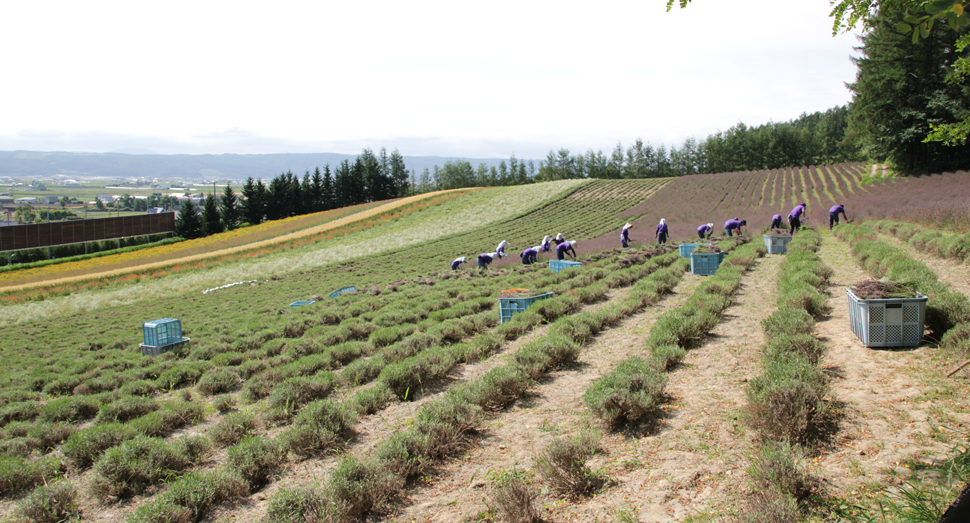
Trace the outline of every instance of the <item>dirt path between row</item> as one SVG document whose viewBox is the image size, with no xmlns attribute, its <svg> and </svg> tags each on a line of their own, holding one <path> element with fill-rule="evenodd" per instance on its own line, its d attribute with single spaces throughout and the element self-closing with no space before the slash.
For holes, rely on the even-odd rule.
<svg viewBox="0 0 970 523">
<path fill-rule="evenodd" d="M 711 339 L 688 354 L 683 364 L 671 373 L 668 391 L 671 398 L 659 423 L 640 434 L 606 433 L 601 443 L 602 453 L 588 463 L 592 468 L 604 470 L 616 483 L 588 500 L 568 500 L 546 493 L 540 498 L 545 519 L 552 521 L 613 521 L 623 512 L 637 517 L 641 522 L 682 520 L 687 514 L 707 512 L 711 506 L 727 506 L 739 488 L 738 473 L 746 468 L 744 437 L 737 417 L 744 400 L 743 382 L 760 372 L 757 361 L 761 343 L 760 321 L 766 315 L 763 304 L 772 300 L 779 258 L 762 259 L 746 279 Z M 683 304 L 705 277 L 687 275 L 669 296 L 656 305 L 621 322 L 618 326 L 600 334 L 581 356 L 579 367 L 554 373 L 521 402 L 489 421 L 483 444 L 472 449 L 465 457 L 445 465 L 427 486 L 410 491 L 410 505 L 392 519 L 401 522 L 460 522 L 487 510 L 484 498 L 488 472 L 511 467 L 532 469 L 533 459 L 554 439 L 576 433 L 585 424 L 601 425 L 591 417 L 580 399 L 590 385 L 621 360 L 644 351 L 643 346 L 658 316 Z"/>
<path fill-rule="evenodd" d="M 870 276 L 860 268 L 847 244 L 826 233 L 819 255 L 834 270 L 829 289 L 831 314 L 817 325 L 817 335 L 829 347 L 820 364 L 829 375 L 834 407 L 842 412 L 836 434 L 812 465 L 813 472 L 826 481 L 831 495 L 859 500 L 873 482 L 901 483 L 909 471 L 906 465 L 909 460 L 942 458 L 963 435 L 970 418 L 966 380 L 944 379 L 945 363 L 938 349 L 924 345 L 913 349 L 872 349 L 865 347 L 850 330 L 846 287 Z"/>
</svg>

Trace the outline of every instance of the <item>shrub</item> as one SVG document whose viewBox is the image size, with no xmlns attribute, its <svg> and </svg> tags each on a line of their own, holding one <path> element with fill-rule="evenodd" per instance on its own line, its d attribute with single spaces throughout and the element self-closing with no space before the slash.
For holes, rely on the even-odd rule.
<svg viewBox="0 0 970 523">
<path fill-rule="evenodd" d="M 160 410 L 138 417 L 127 424 L 142 434 L 155 437 L 167 435 L 179 428 L 199 422 L 204 418 L 204 405 L 196 402 L 174 402 L 165 404 Z"/>
<path fill-rule="evenodd" d="M 780 334 L 770 338 L 765 349 L 766 357 L 772 359 L 778 357 L 776 353 L 783 352 L 792 352 L 804 355 L 812 365 L 817 365 L 820 358 L 825 348 L 824 344 L 820 342 L 812 335 L 803 333 L 801 334 Z"/>
<path fill-rule="evenodd" d="M 797 308 L 780 308 L 768 317 L 762 320 L 762 326 L 768 339 L 787 334 L 811 334 L 815 326 L 815 322 L 811 315 L 803 309 Z"/>
<path fill-rule="evenodd" d="M 279 410 L 291 415 L 302 406 L 311 401 L 326 397 L 332 391 L 336 384 L 336 378 L 332 373 L 326 372 L 310 378 L 297 377 L 288 379 L 279 384 L 269 396 L 268 405 L 270 409 Z"/>
<path fill-rule="evenodd" d="M 243 437 L 254 434 L 258 427 L 256 416 L 249 412 L 237 411 L 226 415 L 209 430 L 209 435 L 216 444 L 220 446 L 229 446 L 238 443 Z"/>
<path fill-rule="evenodd" d="M 77 429 L 74 425 L 61 422 L 43 422 L 37 424 L 30 429 L 28 435 L 31 439 L 36 441 L 42 452 L 46 452 L 65 440 L 71 436 Z"/>
<path fill-rule="evenodd" d="M 129 421 L 134 418 L 141 416 L 159 409 L 161 406 L 157 401 L 153 399 L 134 396 L 123 397 L 111 403 L 101 406 L 94 423 L 100 424 Z"/>
<path fill-rule="evenodd" d="M 65 455 L 77 468 L 82 469 L 90 466 L 92 462 L 106 450 L 125 441 L 135 438 L 139 433 L 135 428 L 127 424 L 115 423 L 102 424 L 79 430 L 70 436 L 63 446 L 62 450 Z"/>
<path fill-rule="evenodd" d="M 192 385 L 200 379 L 204 370 L 208 365 L 208 361 L 202 364 L 196 363 L 188 363 L 175 367 L 169 369 L 161 373 L 155 381 L 155 385 L 159 390 L 168 391 L 184 386 Z"/>
<path fill-rule="evenodd" d="M 353 409 L 361 416 L 378 412 L 388 405 L 395 396 L 384 384 L 378 383 L 373 387 L 367 388 L 356 392 L 349 402 L 351 408 Z"/>
<path fill-rule="evenodd" d="M 32 522 L 41 523 L 58 523 L 79 517 L 79 510 L 75 500 L 77 489 L 73 484 L 63 481 L 39 487 L 33 490 L 29 496 L 17 504 L 17 513 L 19 517 Z"/>
<path fill-rule="evenodd" d="M 583 401 L 594 414 L 612 425 L 616 425 L 624 421 L 636 421 L 655 411 L 659 405 L 666 382 L 666 376 L 641 358 L 631 358 L 621 362 L 609 373 L 596 381 L 583 396 Z"/>
<path fill-rule="evenodd" d="M 816 366 L 811 364 L 806 356 L 790 352 L 785 352 L 764 361 L 764 374 L 755 378 L 748 383 L 747 392 L 751 422 L 765 434 L 776 439 L 791 441 L 804 441 L 809 436 L 809 432 L 820 419 L 825 407 L 822 401 L 827 390 L 824 373 Z"/>
<path fill-rule="evenodd" d="M 242 396 L 251 401 L 257 401 L 266 397 L 272 392 L 275 386 L 283 380 L 282 374 L 277 370 L 273 369 L 269 369 L 251 377 L 246 381 L 243 387 Z"/>
<path fill-rule="evenodd" d="M 206 396 L 235 391 L 239 389 L 242 382 L 239 376 L 235 372 L 223 368 L 211 370 L 201 377 L 197 386 L 199 391 Z"/>
<path fill-rule="evenodd" d="M 244 496 L 248 493 L 248 487 L 244 479 L 225 471 L 218 470 L 201 473 L 191 472 L 177 479 L 168 486 L 167 490 L 154 499 L 142 505 L 126 520 L 130 523 L 150 523 L 195 522 L 203 520 L 209 512 L 212 506 L 224 501 Z"/>
<path fill-rule="evenodd" d="M 431 435 L 413 430 L 395 432 L 379 444 L 374 453 L 376 460 L 398 477 L 406 479 L 423 472 L 431 460 Z"/>
<path fill-rule="evenodd" d="M 281 436 L 283 447 L 300 457 L 306 457 L 316 455 L 329 450 L 338 439 L 349 434 L 352 426 L 357 420 L 356 414 L 343 404 L 324 400 L 311 403 L 305 407 L 295 419 L 292 428 Z"/>
<path fill-rule="evenodd" d="M 334 361 L 344 365 L 359 358 L 363 355 L 363 349 L 369 345 L 364 342 L 355 341 L 353 342 L 346 342 L 330 347 L 329 352 Z"/>
<path fill-rule="evenodd" d="M 352 520 L 357 520 L 366 514 L 380 509 L 394 493 L 403 486 L 404 481 L 375 460 L 362 461 L 348 455 L 338 463 L 325 489 L 325 497 L 329 502 L 334 504 L 337 512 Z"/>
<path fill-rule="evenodd" d="M 251 491 L 258 490 L 268 483 L 271 477 L 279 472 L 283 461 L 283 453 L 279 445 L 272 441 L 256 436 L 245 436 L 240 442 L 228 449 L 226 465 L 229 471 L 236 473 L 246 481 Z"/>
<path fill-rule="evenodd" d="M 671 344 L 666 344 L 652 348 L 652 356 L 653 360 L 659 369 L 667 370 L 679 364 L 686 355 L 686 349 L 677 345 Z"/>
<path fill-rule="evenodd" d="M 502 366 L 491 370 L 479 379 L 451 390 L 449 394 L 455 395 L 463 400 L 487 410 L 499 410 L 505 408 L 523 395 L 534 382 L 530 376 L 523 368 L 516 366 Z"/>
<path fill-rule="evenodd" d="M 236 410 L 236 399 L 230 394 L 223 394 L 212 399 L 212 405 L 219 413 L 224 414 Z"/>
<path fill-rule="evenodd" d="M 384 358 L 380 356 L 375 356 L 368 359 L 362 359 L 354 361 L 346 366 L 341 372 L 339 376 L 340 382 L 345 386 L 356 386 L 371 381 L 376 378 L 387 364 Z"/>
<path fill-rule="evenodd" d="M 103 501 L 110 499 L 124 499 L 143 492 L 149 487 L 160 482 L 174 473 L 179 472 L 195 462 L 205 454 L 208 449 L 207 440 L 203 437 L 176 440 L 169 444 L 165 440 L 141 436 L 126 442 L 120 446 L 107 450 L 94 466 L 94 476 L 91 482 L 91 488 L 94 495 Z"/>
<path fill-rule="evenodd" d="M 801 462 L 802 454 L 799 448 L 791 446 L 787 443 L 768 440 L 764 444 L 752 462 L 749 471 L 753 486 L 756 491 L 769 489 L 774 487 L 800 501 L 808 497 L 815 485 L 815 481 L 804 472 Z"/>
<path fill-rule="evenodd" d="M 100 403 L 96 397 L 90 396 L 72 396 L 61 398 L 53 399 L 44 404 L 40 412 L 40 420 L 47 422 L 55 422 L 59 421 L 76 422 L 92 418 L 97 415 L 100 409 Z"/>
<path fill-rule="evenodd" d="M 536 469 L 543 478 L 555 489 L 566 494 L 575 495 L 589 494 L 604 484 L 605 480 L 602 476 L 593 472 L 586 464 L 596 451 L 598 435 L 590 432 L 583 432 L 575 437 L 555 440 L 548 445 L 536 459 Z"/>
<path fill-rule="evenodd" d="M 57 456 L 48 456 L 31 460 L 19 457 L 8 457 L 0 457 L 0 495 L 11 493 L 42 484 L 46 484 L 65 472 L 65 467 Z"/>
<path fill-rule="evenodd" d="M 269 501 L 267 511 L 267 519 L 272 523 L 301 523 L 315 521 L 327 521 L 324 516 L 327 509 L 323 495 L 319 488 L 309 485 L 300 485 L 290 489 L 280 489 Z"/>
<path fill-rule="evenodd" d="M 157 387 L 153 381 L 143 380 L 137 380 L 125 383 L 119 390 L 122 395 L 143 396 L 151 396 L 157 391 Z"/>
<path fill-rule="evenodd" d="M 512 523 L 532 523 L 541 521 L 539 510 L 536 505 L 537 495 L 534 489 L 530 487 L 525 472 L 515 469 L 507 469 L 494 472 L 491 476 L 491 484 L 488 490 L 488 496 L 490 503 L 494 508 L 501 521 Z"/>
<path fill-rule="evenodd" d="M 454 454 L 467 443 L 465 434 L 476 426 L 482 418 L 482 413 L 480 408 L 467 402 L 461 401 L 455 397 L 447 395 L 443 398 L 426 404 L 419 410 L 414 418 L 414 431 L 428 436 L 428 458 L 435 459 Z"/>
<path fill-rule="evenodd" d="M 453 368 L 456 362 L 448 350 L 437 348 L 425 351 L 402 362 L 389 364 L 382 370 L 378 379 L 383 383 L 401 400 L 415 399 L 423 386 L 443 376 Z"/>
<path fill-rule="evenodd" d="M 4 425 L 12 421 L 25 421 L 34 419 L 41 411 L 41 406 L 36 401 L 12 403 L 0 410 L 0 425 Z"/>
</svg>

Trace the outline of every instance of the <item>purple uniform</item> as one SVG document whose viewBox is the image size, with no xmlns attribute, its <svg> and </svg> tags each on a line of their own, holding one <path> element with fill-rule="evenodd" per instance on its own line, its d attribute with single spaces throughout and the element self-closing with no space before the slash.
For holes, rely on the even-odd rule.
<svg viewBox="0 0 970 523">
<path fill-rule="evenodd" d="M 801 215 L 806 211 L 805 206 L 801 204 L 792 209 L 789 215 L 789 218 L 800 219 Z"/>
<path fill-rule="evenodd" d="M 839 224 L 839 214 L 841 213 L 843 217 L 847 218 L 846 214 L 845 216 L 844 206 L 840 204 L 834 206 L 830 208 L 830 230 L 834 227 L 832 226 Z"/>
<path fill-rule="evenodd" d="M 550 249 L 550 243 L 551 243 L 548 235 L 546 235 L 543 239 L 541 243 L 541 248 L 542 252 L 548 252 Z"/>
<path fill-rule="evenodd" d="M 779 214 L 775 214 L 777 215 L 773 215 L 771 224 L 770 228 L 774 229 L 776 228 L 780 228 L 782 224 L 782 216 Z"/>
<path fill-rule="evenodd" d="M 801 226 L 800 219 L 806 209 L 804 203 L 803 203 L 793 208 L 788 218 L 790 226 L 790 234 L 794 235 L 793 234 L 799 230 Z"/>
<path fill-rule="evenodd" d="M 535 248 L 529 248 L 525 250 L 520 254 L 523 264 L 528 265 L 536 262 L 537 260 L 538 250 Z"/>
<path fill-rule="evenodd" d="M 709 237 L 713 231 L 713 227 L 709 224 L 703 224 L 697 228 L 697 233 L 700 239 L 701 238 Z"/>
<path fill-rule="evenodd" d="M 507 245 L 507 241 L 503 240 L 498 246 L 496 252 L 499 258 L 506 256 L 504 253 L 505 249 Z"/>
<path fill-rule="evenodd" d="M 563 260 L 567 252 L 570 252 L 572 257 L 575 259 L 576 257 L 576 253 L 573 247 L 573 242 L 565 241 L 565 240 L 560 243 L 556 246 L 557 256 L 557 260 Z"/>
<path fill-rule="evenodd" d="M 740 236 L 741 233 L 741 226 L 746 224 L 745 220 L 732 219 L 725 222 L 724 227 L 725 232 L 727 236 L 732 236 L 735 229 Z"/>
<path fill-rule="evenodd" d="M 493 252 L 494 253 L 484 253 L 479 255 L 477 259 L 479 269 L 480 268 L 484 268 L 493 261 L 493 259 L 497 257 L 497 254 Z"/>
<path fill-rule="evenodd" d="M 453 270 L 457 270 L 466 259 L 465 257 L 461 257 L 454 260 L 451 264 L 451 269 Z"/>
<path fill-rule="evenodd" d="M 621 229 L 621 244 L 623 248 L 627 247 L 630 240 L 629 235 L 629 228 L 632 226 L 628 223 Z"/>
</svg>

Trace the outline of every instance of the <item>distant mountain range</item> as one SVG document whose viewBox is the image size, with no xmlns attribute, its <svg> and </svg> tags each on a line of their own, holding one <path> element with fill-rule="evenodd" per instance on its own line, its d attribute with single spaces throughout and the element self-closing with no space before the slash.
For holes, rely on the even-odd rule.
<svg viewBox="0 0 970 523">
<path fill-rule="evenodd" d="M 301 175 L 306 171 L 329 164 L 332 169 L 345 159 L 353 161 L 357 155 L 330 153 L 287 154 L 209 154 L 201 155 L 179 154 L 171 155 L 151 154 L 50 152 L 20 151 L 0 151 L 0 175 L 7 176 L 35 177 L 61 175 L 74 177 L 99 176 L 115 178 L 141 177 L 167 179 L 241 180 L 250 177 L 268 180 L 288 170 Z M 452 157 L 424 156 L 404 156 L 406 167 L 420 175 L 425 168 L 432 169 L 434 165 L 443 166 L 447 161 L 459 159 Z M 496 158 L 477 159 L 463 158 L 476 167 L 483 162 L 490 166 L 497 165 L 504 159 Z"/>
</svg>

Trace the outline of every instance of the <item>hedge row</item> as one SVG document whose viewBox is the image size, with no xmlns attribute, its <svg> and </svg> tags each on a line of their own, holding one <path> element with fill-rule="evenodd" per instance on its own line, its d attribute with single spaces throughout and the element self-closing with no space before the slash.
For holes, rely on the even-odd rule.
<svg viewBox="0 0 970 523">
<path fill-rule="evenodd" d="M 822 239 L 815 230 L 802 229 L 789 244 L 778 282 L 778 309 L 762 322 L 766 340 L 762 358 L 763 374 L 750 381 L 746 391 L 748 402 L 748 420 L 762 434 L 762 443 L 749 471 L 753 486 L 747 509 L 748 520 L 756 522 L 798 521 L 799 503 L 811 493 L 813 481 L 801 470 L 802 451 L 792 444 L 805 442 L 811 437 L 826 413 L 825 397 L 828 391 L 826 376 L 818 365 L 825 346 L 813 335 L 816 319 L 826 312 L 827 296 L 821 293 L 832 273 L 816 253 Z"/>
</svg>

